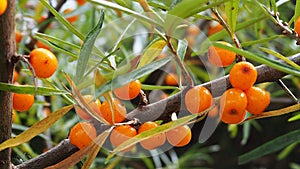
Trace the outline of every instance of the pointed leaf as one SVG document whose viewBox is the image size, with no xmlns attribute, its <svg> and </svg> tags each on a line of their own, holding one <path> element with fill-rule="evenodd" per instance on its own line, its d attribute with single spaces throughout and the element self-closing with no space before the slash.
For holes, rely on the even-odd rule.
<svg viewBox="0 0 300 169">
<path fill-rule="evenodd" d="M 27 130 L 18 135 L 17 136 L 7 140 L 0 144 L 0 151 L 4 150 L 4 149 L 20 145 L 21 144 L 27 142 L 39 134 L 45 131 L 49 128 L 58 120 L 63 116 L 70 110 L 74 107 L 71 105 L 68 106 L 64 107 L 52 113 L 48 116 L 42 120 L 36 123 L 31 127 Z"/>
<path fill-rule="evenodd" d="M 129 73 L 122 75 L 120 75 L 114 79 L 108 82 L 99 88 L 96 89 L 95 93 L 97 97 L 101 96 L 104 93 L 114 89 L 122 86 L 130 82 L 138 79 L 153 72 L 166 64 L 172 59 L 169 58 L 165 58 L 152 62 L 152 63 L 140 68 L 141 69 L 136 69 Z"/>
<path fill-rule="evenodd" d="M 300 130 L 296 130 L 289 133 L 278 137 L 254 149 L 247 153 L 240 156 L 239 157 L 239 165 L 244 164 L 259 158 L 263 156 L 277 151 L 291 144 L 299 141 L 300 139 Z"/>
<path fill-rule="evenodd" d="M 181 60 L 183 61 L 185 56 L 188 45 L 188 44 L 187 40 L 183 39 L 184 40 L 178 40 L 178 42 L 177 53 Z"/>
<path fill-rule="evenodd" d="M 150 63 L 160 54 L 161 54 L 161 53 L 163 49 L 166 45 L 166 42 L 163 40 L 159 39 L 155 41 L 149 45 L 146 49 L 144 53 L 141 57 L 139 64 L 137 68 L 140 68 Z"/>
<path fill-rule="evenodd" d="M 231 0 L 225 3 L 225 10 L 227 18 L 228 25 L 231 31 L 234 33 L 236 28 L 236 22 L 239 6 L 240 0 Z"/>
<path fill-rule="evenodd" d="M 16 93 L 31 94 L 47 96 L 55 95 L 59 95 L 68 94 L 68 92 L 61 90 L 45 87 L 39 87 L 35 88 L 35 86 L 27 85 L 17 85 L 4 83 L 0 82 L 0 90 L 5 91 L 13 92 Z"/>
<path fill-rule="evenodd" d="M 101 31 L 104 19 L 104 13 L 102 10 L 101 15 L 99 21 L 93 30 L 90 31 L 87 36 L 84 42 L 80 51 L 79 58 L 77 64 L 75 78 L 75 83 L 77 83 L 82 79 L 84 74 L 87 67 L 88 61 L 91 55 L 93 47 L 97 37 Z"/>
</svg>

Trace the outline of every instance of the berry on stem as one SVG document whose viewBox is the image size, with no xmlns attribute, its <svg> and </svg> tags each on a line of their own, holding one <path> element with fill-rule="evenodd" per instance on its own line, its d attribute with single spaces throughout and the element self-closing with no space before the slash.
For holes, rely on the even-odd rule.
<svg viewBox="0 0 300 169">
<path fill-rule="evenodd" d="M 14 93 L 13 96 L 13 109 L 17 110 L 18 111 L 25 111 L 29 110 L 32 106 L 34 102 L 34 95 L 28 94 L 24 94 Z"/>
<path fill-rule="evenodd" d="M 165 133 L 160 133 L 140 142 L 141 146 L 147 150 L 151 150 L 156 148 L 164 144 L 166 140 L 166 136 Z M 138 130 L 138 132 L 139 134 L 145 131 L 155 128 L 159 126 L 160 125 L 155 122 L 150 121 L 143 123 Z"/>
<path fill-rule="evenodd" d="M 97 100 L 93 102 L 93 98 L 94 99 L 92 95 L 87 95 L 83 96 L 84 101 L 94 110 L 94 112 L 100 115 L 100 111 L 101 103 L 98 98 Z M 78 116 L 83 119 L 86 120 L 91 120 L 92 118 L 92 116 L 91 116 L 84 111 L 82 109 L 77 106 L 75 106 L 75 110 Z"/>
<path fill-rule="evenodd" d="M 189 126 L 185 125 L 184 126 L 180 126 L 167 132 L 166 133 L 166 137 L 167 139 L 170 144 L 176 147 L 181 147 L 186 145 L 190 142 L 192 134 L 190 129 Z"/>
<path fill-rule="evenodd" d="M 246 94 L 241 90 L 236 88 L 231 88 L 224 92 L 220 99 L 220 105 L 221 119 L 224 123 L 231 124 L 237 124 L 241 122 L 242 122 L 245 117 L 246 114 L 247 100 Z"/>
<path fill-rule="evenodd" d="M 140 81 L 138 80 L 134 80 L 136 81 L 133 81 L 119 88 L 114 89 L 114 94 L 119 98 L 125 100 L 129 100 L 133 99 L 139 95 L 140 91 L 142 86 Z"/>
<path fill-rule="evenodd" d="M 174 86 L 178 85 L 178 75 L 174 73 L 168 73 L 165 78 L 165 82 L 167 85 Z"/>
<path fill-rule="evenodd" d="M 119 146 L 120 144 L 133 137 L 137 135 L 137 133 L 136 129 L 129 125 L 122 125 L 120 126 L 116 126 L 112 131 L 112 132 L 110 136 L 110 140 L 111 144 L 115 147 Z M 124 150 L 123 151 L 125 152 L 130 150 L 134 147 L 133 146 L 128 148 Z"/>
<path fill-rule="evenodd" d="M 298 16 L 297 20 L 296 18 L 295 26 L 295 30 L 297 33 L 299 37 L 300 35 L 300 16 Z"/>
<path fill-rule="evenodd" d="M 247 105 L 246 109 L 252 114 L 261 114 L 266 108 L 269 105 L 270 101 L 270 94 L 269 92 L 257 87 L 252 87 L 245 91 L 245 93 L 247 97 Z"/>
<path fill-rule="evenodd" d="M 220 67 L 225 67 L 230 65 L 235 61 L 236 57 L 236 53 L 233 52 L 225 49 L 212 46 L 210 46 L 208 50 L 208 60 L 212 65 Z M 217 43 L 220 43 L 229 46 L 233 46 L 227 42 L 221 41 Z"/>
<path fill-rule="evenodd" d="M 7 0 L 1 0 L 0 7 L 0 16 L 5 13 L 5 12 L 7 8 Z"/>
<path fill-rule="evenodd" d="M 187 109 L 190 113 L 195 114 L 199 113 L 207 109 L 211 106 L 213 101 L 212 96 L 209 90 L 204 87 L 200 86 L 196 86 L 188 90 L 185 96 L 185 104 Z"/>
<path fill-rule="evenodd" d="M 242 90 L 246 90 L 253 86 L 256 81 L 257 77 L 257 71 L 253 64 L 249 63 L 251 62 L 242 61 L 235 64 L 230 71 L 229 75 L 229 79 L 232 86 L 236 88 L 238 88 Z"/>
<path fill-rule="evenodd" d="M 92 140 L 96 138 L 96 130 L 92 123 L 85 122 L 80 122 L 73 126 L 72 128 L 69 135 L 70 142 L 74 145 L 80 149 L 84 148 L 85 147 L 92 142 Z"/>
<path fill-rule="evenodd" d="M 112 105 L 110 105 L 110 104 L 107 100 L 103 102 L 103 103 L 100 107 L 100 115 L 108 122 L 113 125 L 115 123 L 119 123 L 125 120 L 126 116 L 126 108 L 122 105 L 120 101 L 114 98 L 112 100 Z M 113 118 L 114 116 L 114 120 Z"/>
</svg>

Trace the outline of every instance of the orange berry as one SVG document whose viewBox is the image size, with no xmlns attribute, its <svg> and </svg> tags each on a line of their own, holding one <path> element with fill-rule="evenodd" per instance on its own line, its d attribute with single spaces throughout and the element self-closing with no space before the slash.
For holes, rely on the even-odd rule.
<svg viewBox="0 0 300 169">
<path fill-rule="evenodd" d="M 166 136 L 165 133 L 160 133 L 140 142 L 141 146 L 146 149 L 149 150 L 155 149 L 156 148 L 164 144 L 166 140 Z M 139 134 L 145 131 L 155 128 L 159 126 L 160 125 L 155 122 L 150 121 L 143 123 L 138 130 L 138 132 Z"/>
<path fill-rule="evenodd" d="M 78 15 L 73 15 L 75 16 L 71 16 L 65 19 L 68 21 L 71 23 L 72 23 L 78 20 Z M 73 10 L 69 8 L 67 8 L 64 12 L 64 14 L 67 14 L 72 12 Z"/>
<path fill-rule="evenodd" d="M 86 122 L 80 122 L 73 126 L 72 128 L 69 135 L 70 143 L 74 145 L 80 149 L 84 148 L 85 147 L 93 141 L 96 137 L 96 130 L 93 124 Z"/>
<path fill-rule="evenodd" d="M 13 76 L 13 81 L 16 82 L 19 76 L 19 73 L 15 70 L 14 69 Z"/>
<path fill-rule="evenodd" d="M 236 88 L 231 88 L 224 92 L 220 100 L 220 105 L 221 119 L 224 123 L 233 124 L 237 124 L 243 121 L 244 118 L 246 114 L 247 100 L 246 94 L 241 90 Z"/>
<path fill-rule="evenodd" d="M 30 52 L 30 56 L 29 60 L 34 70 L 37 77 L 42 78 L 48 78 L 53 75 L 56 70 L 58 66 L 58 63 L 55 55 L 50 51 L 46 49 L 42 48 L 38 48 L 36 49 L 35 49 Z"/>
<path fill-rule="evenodd" d="M 295 24 L 295 30 L 300 37 L 300 16 L 299 16 L 296 21 Z"/>
<path fill-rule="evenodd" d="M 100 107 L 100 115 L 108 122 L 113 125 L 115 123 L 119 123 L 125 120 L 126 116 L 126 108 L 122 105 L 120 101 L 116 99 L 113 99 L 112 102 L 112 110 L 108 101 L 104 101 L 102 105 Z M 112 119 L 113 117 L 114 114 L 114 120 Z"/>
<path fill-rule="evenodd" d="M 184 126 L 180 126 L 167 132 L 166 133 L 166 137 L 167 139 L 170 144 L 176 147 L 181 147 L 186 145 L 190 142 L 192 134 L 190 129 L 189 126 L 185 125 Z"/>
<path fill-rule="evenodd" d="M 93 109 L 95 113 L 100 115 L 100 111 L 101 103 L 98 98 L 97 100 L 93 102 L 93 98 L 94 99 L 92 95 L 87 95 L 83 96 L 84 101 Z M 92 118 L 93 117 L 88 114 L 83 110 L 77 106 L 75 106 L 75 110 L 78 116 L 83 119 L 86 120 L 91 120 Z"/>
<path fill-rule="evenodd" d="M 208 36 L 210 36 L 214 34 L 223 30 L 225 28 L 220 24 L 218 23 L 214 26 L 210 26 L 208 29 Z"/>
<path fill-rule="evenodd" d="M 188 35 L 197 36 L 199 33 L 200 35 L 200 30 L 196 25 L 192 25 L 187 28 L 187 33 Z"/>
<path fill-rule="evenodd" d="M 236 53 L 233 52 L 228 50 L 212 46 L 210 46 L 208 50 L 208 60 L 212 65 L 220 67 L 225 67 L 230 65 L 235 61 L 236 57 Z M 231 47 L 232 45 L 228 43 L 223 41 L 222 41 L 217 42 L 225 45 Z"/>
<path fill-rule="evenodd" d="M 46 44 L 41 41 L 38 40 L 36 44 L 38 48 L 42 48 L 46 49 L 50 51 L 51 49 L 51 47 L 50 46 Z"/>
<path fill-rule="evenodd" d="M 115 147 L 119 146 L 120 144 L 133 137 L 137 135 L 137 133 L 136 129 L 129 125 L 121 125 L 123 126 L 118 126 L 113 129 L 110 136 L 110 140 L 111 144 Z M 124 152 L 131 150 L 133 147 L 133 146 L 124 150 Z"/>
<path fill-rule="evenodd" d="M 4 12 L 5 14 L 5 12 L 7 8 L 7 0 L 1 0 L 0 7 L 0 17 Z"/>
<path fill-rule="evenodd" d="M 78 5 L 81 6 L 85 4 L 87 0 L 76 0 Z"/>
<path fill-rule="evenodd" d="M 114 94 L 119 98 L 125 100 L 130 100 L 138 96 L 140 92 L 142 86 L 140 81 L 138 80 L 134 80 L 136 81 L 133 81 L 119 88 L 114 89 Z"/>
<path fill-rule="evenodd" d="M 211 109 L 208 113 L 208 115 L 209 117 L 213 118 L 218 116 L 219 112 L 218 106 L 215 106 L 215 107 Z"/>
<path fill-rule="evenodd" d="M 200 86 L 196 86 L 188 90 L 185 96 L 185 104 L 187 109 L 190 113 L 195 114 L 199 113 L 207 109 L 212 105 L 212 100 L 213 102 L 212 96 L 209 90 L 204 87 Z"/>
<path fill-rule="evenodd" d="M 20 32 L 16 30 L 15 33 L 15 37 L 16 43 L 20 43 L 23 37 L 23 34 Z"/>
<path fill-rule="evenodd" d="M 34 95 L 28 94 L 24 94 L 14 93 L 13 96 L 13 109 L 17 110 L 18 111 L 26 111 L 30 109 L 34 102 Z"/>
<path fill-rule="evenodd" d="M 167 85 L 174 86 L 178 85 L 178 75 L 174 73 L 168 73 L 165 78 L 165 82 Z"/>
<path fill-rule="evenodd" d="M 230 82 L 233 87 L 238 88 L 244 90 L 246 90 L 253 86 L 256 81 L 257 77 L 257 71 L 255 67 L 249 62 L 244 61 L 235 64 L 230 71 L 229 78 Z"/>
<path fill-rule="evenodd" d="M 247 97 L 247 105 L 246 109 L 252 114 L 261 114 L 266 108 L 269 105 L 270 101 L 270 94 L 269 92 L 257 87 L 252 87 L 245 91 L 245 93 Z"/>
</svg>

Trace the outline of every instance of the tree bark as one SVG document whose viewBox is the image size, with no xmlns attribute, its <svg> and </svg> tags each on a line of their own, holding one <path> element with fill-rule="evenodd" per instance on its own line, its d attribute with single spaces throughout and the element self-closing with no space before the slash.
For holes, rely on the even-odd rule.
<svg viewBox="0 0 300 169">
<path fill-rule="evenodd" d="M 13 72 L 15 63 L 14 62 L 14 57 L 16 49 L 15 40 L 15 22 L 14 18 L 15 12 L 15 0 L 8 0 L 8 5 L 6 10 L 4 14 L 0 16 L 0 75 L 0 82 L 9 83 L 13 83 Z M 0 144 L 11 137 L 11 126 L 12 120 L 11 122 L 12 110 L 12 95 L 10 92 L 0 91 Z M 0 152 L 0 169 L 11 169 L 11 149 L 6 149 Z"/>
</svg>

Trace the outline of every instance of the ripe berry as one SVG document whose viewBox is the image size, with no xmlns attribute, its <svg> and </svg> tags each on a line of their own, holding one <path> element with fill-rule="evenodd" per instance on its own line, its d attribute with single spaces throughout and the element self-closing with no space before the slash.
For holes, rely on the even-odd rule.
<svg viewBox="0 0 300 169">
<path fill-rule="evenodd" d="M 86 0 L 76 0 L 78 5 L 81 6 L 85 4 L 86 2 Z"/>
<path fill-rule="evenodd" d="M 96 130 L 94 126 L 90 123 L 86 122 L 80 122 L 73 126 L 72 128 L 69 135 L 70 143 L 74 145 L 80 149 L 84 148 L 86 146 L 92 142 L 96 137 Z"/>
<path fill-rule="evenodd" d="M 28 94 L 24 94 L 14 93 L 13 96 L 13 109 L 17 110 L 18 111 L 26 111 L 30 109 L 34 102 L 34 95 Z"/>
<path fill-rule="evenodd" d="M 83 98 L 88 105 L 93 109 L 95 113 L 100 115 L 100 111 L 101 103 L 98 99 L 95 101 L 92 100 L 94 99 L 92 95 L 86 95 L 84 96 L 83 97 Z M 86 120 L 91 120 L 92 118 L 92 116 L 91 116 L 84 111 L 80 108 L 76 106 L 75 105 L 75 110 L 78 116 L 83 119 Z"/>
<path fill-rule="evenodd" d="M 37 77 L 42 78 L 48 78 L 53 75 L 56 70 L 58 66 L 58 63 L 55 55 L 50 51 L 46 49 L 40 48 L 39 48 L 32 50 L 30 53 L 30 57 L 29 61 L 33 68 Z"/>
<path fill-rule="evenodd" d="M 16 43 L 20 43 L 23 37 L 23 34 L 20 32 L 16 30 L 15 33 L 15 37 Z"/>
<path fill-rule="evenodd" d="M 219 110 L 218 106 L 215 106 L 215 107 L 211 109 L 208 113 L 208 116 L 212 118 L 217 117 L 219 114 Z"/>
<path fill-rule="evenodd" d="M 295 24 L 295 30 L 300 37 L 300 16 L 299 16 L 296 21 Z"/>
<path fill-rule="evenodd" d="M 247 105 L 246 109 L 252 114 L 261 114 L 269 104 L 270 102 L 270 93 L 260 88 L 256 87 L 252 87 L 245 91 L 245 92 L 247 99 Z"/>
<path fill-rule="evenodd" d="M 7 8 L 7 0 L 1 0 L 0 7 L 0 17 L 4 12 L 5 14 L 5 12 Z"/>
<path fill-rule="evenodd" d="M 140 142 L 141 146 L 146 149 L 149 150 L 155 149 L 156 148 L 164 144 L 166 140 L 166 136 L 165 133 L 160 133 Z M 155 122 L 150 121 L 143 123 L 138 130 L 138 132 L 139 134 L 145 131 L 155 128 L 159 126 L 160 125 Z"/>
<path fill-rule="evenodd" d="M 139 80 L 134 80 L 136 81 L 133 81 L 119 88 L 114 89 L 114 94 L 119 98 L 125 100 L 130 100 L 138 96 L 140 92 L 142 86 Z"/>
<path fill-rule="evenodd" d="M 165 78 L 165 82 L 167 85 L 174 86 L 178 85 L 178 75 L 174 73 L 168 73 Z"/>
<path fill-rule="evenodd" d="M 36 44 L 38 48 L 42 48 L 46 49 L 50 51 L 51 49 L 51 47 L 41 41 L 38 40 Z"/>
<path fill-rule="evenodd" d="M 223 30 L 224 28 L 221 24 L 217 23 L 218 24 L 209 27 L 208 30 L 208 36 L 210 36 L 214 34 Z"/>
<path fill-rule="evenodd" d="M 177 147 L 181 147 L 186 145 L 190 142 L 192 134 L 191 133 L 191 129 L 186 125 L 182 126 L 180 126 L 167 132 L 166 133 L 166 137 L 169 143 L 174 146 Z"/>
<path fill-rule="evenodd" d="M 200 28 L 199 30 L 198 26 L 194 25 L 192 25 L 188 27 L 187 30 L 187 34 L 189 35 L 196 36 L 200 34 Z"/>
<path fill-rule="evenodd" d="M 78 20 L 78 15 L 73 15 L 75 16 L 71 16 L 65 19 L 68 21 L 71 23 L 72 23 Z M 64 14 L 67 14 L 72 12 L 73 10 L 69 8 L 68 7 L 65 11 L 64 9 Z"/>
<path fill-rule="evenodd" d="M 212 96 L 209 90 L 204 87 L 200 86 L 196 86 L 190 89 L 189 89 L 185 96 L 185 104 L 187 109 L 190 113 L 195 114 L 199 113 L 205 110 L 211 106 L 212 104 Z"/>
<path fill-rule="evenodd" d="M 210 46 L 208 50 L 208 60 L 212 65 L 220 67 L 225 67 L 230 65 L 235 61 L 236 57 L 236 53 L 233 52 L 225 49 L 212 46 Z M 232 45 L 226 42 L 222 41 L 217 42 L 231 47 Z"/>
<path fill-rule="evenodd" d="M 13 76 L 13 81 L 16 82 L 19 76 L 19 73 L 15 70 L 14 69 Z"/>
<path fill-rule="evenodd" d="M 242 90 L 235 88 L 231 88 L 224 92 L 220 100 L 220 105 L 221 119 L 224 123 L 233 124 L 237 124 L 241 122 L 244 118 L 246 114 L 247 99 L 246 95 Z"/>
<path fill-rule="evenodd" d="M 113 125 L 115 123 L 119 123 L 125 120 L 126 116 L 126 108 L 122 105 L 120 101 L 116 99 L 112 99 L 112 110 L 108 101 L 104 101 L 102 105 L 100 107 L 100 113 L 103 118 L 108 122 Z M 114 120 L 112 119 L 114 116 Z"/>
<path fill-rule="evenodd" d="M 249 62 L 244 61 L 235 64 L 230 71 L 229 78 L 230 82 L 233 87 L 238 88 L 244 90 L 246 90 L 253 86 L 256 81 L 257 77 L 257 71 L 255 67 Z"/>
<path fill-rule="evenodd" d="M 113 129 L 110 136 L 110 140 L 111 144 L 115 147 L 119 146 L 120 144 L 133 137 L 137 135 L 137 133 L 136 129 L 129 125 L 121 125 L 123 126 L 118 126 Z M 130 147 L 126 149 L 123 151 L 125 152 L 130 150 L 134 147 Z"/>
</svg>

